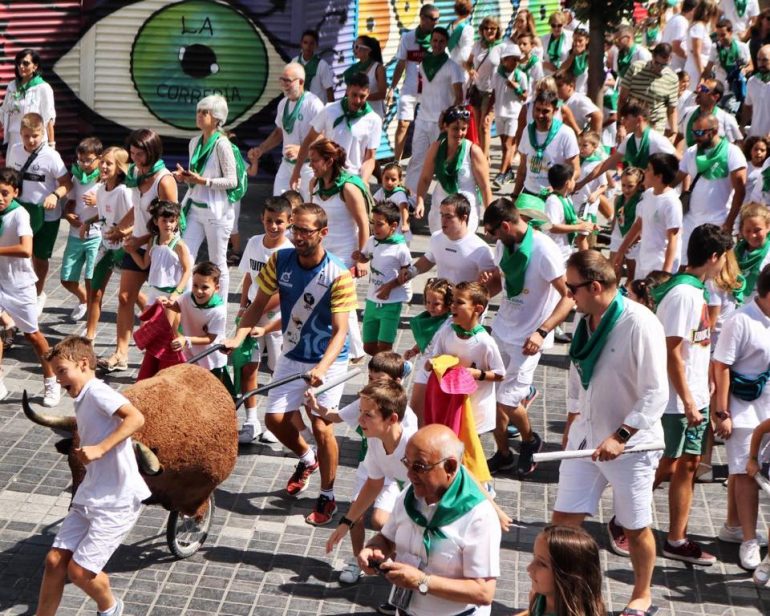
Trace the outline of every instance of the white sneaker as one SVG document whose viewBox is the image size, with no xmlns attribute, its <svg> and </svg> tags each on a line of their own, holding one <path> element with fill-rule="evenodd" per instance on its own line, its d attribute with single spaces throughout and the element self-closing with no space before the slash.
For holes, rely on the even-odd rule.
<svg viewBox="0 0 770 616">
<path fill-rule="evenodd" d="M 256 428 L 253 424 L 245 423 L 242 427 L 238 434 L 238 442 L 241 444 L 248 444 L 254 441 L 257 437 L 257 433 Z"/>
<path fill-rule="evenodd" d="M 264 430 L 259 436 L 259 442 L 269 444 L 274 444 L 279 442 L 278 438 L 269 430 Z"/>
<path fill-rule="evenodd" d="M 8 396 L 9 392 L 9 391 L 2 380 L 0 380 L 0 401 L 1 401 L 6 397 Z"/>
<path fill-rule="evenodd" d="M 44 395 L 42 403 L 44 407 L 53 407 L 59 404 L 61 397 L 61 386 L 56 381 L 55 377 L 44 379 Z"/>
<path fill-rule="evenodd" d="M 741 567 L 747 570 L 752 571 L 758 567 L 761 563 L 760 548 L 758 541 L 755 539 L 741 543 L 739 551 L 739 559 Z"/>
<path fill-rule="evenodd" d="M 72 311 L 70 315 L 71 320 L 75 321 L 79 321 L 85 317 L 87 310 L 87 304 L 83 303 L 84 304 L 78 304 Z"/>
<path fill-rule="evenodd" d="M 756 585 L 763 588 L 770 584 L 770 555 L 768 555 L 754 571 L 753 580 Z"/>
<path fill-rule="evenodd" d="M 734 527 L 730 527 L 725 524 L 719 529 L 718 535 L 718 539 L 724 542 L 738 544 L 743 543 L 743 532 L 741 526 Z M 768 540 L 766 534 L 757 531 L 756 538 L 761 548 L 768 545 Z"/>
<path fill-rule="evenodd" d="M 350 585 L 358 583 L 363 574 L 363 572 L 355 561 L 348 561 L 340 574 L 339 578 L 340 584 Z"/>
<path fill-rule="evenodd" d="M 42 315 L 46 302 L 47 298 L 47 294 L 43 291 L 40 295 L 37 296 L 37 304 L 38 318 Z"/>
</svg>

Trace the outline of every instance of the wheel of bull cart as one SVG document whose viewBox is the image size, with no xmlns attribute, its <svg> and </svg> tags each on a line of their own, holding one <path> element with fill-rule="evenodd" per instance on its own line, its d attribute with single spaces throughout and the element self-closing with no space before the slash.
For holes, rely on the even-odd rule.
<svg viewBox="0 0 770 616">
<path fill-rule="evenodd" d="M 207 503 L 208 507 L 201 520 L 197 522 L 194 517 L 185 515 L 177 511 L 171 511 L 168 516 L 166 534 L 167 544 L 172 554 L 179 559 L 185 559 L 195 554 L 205 541 L 211 526 L 215 509 L 213 493 L 209 497 Z"/>
</svg>

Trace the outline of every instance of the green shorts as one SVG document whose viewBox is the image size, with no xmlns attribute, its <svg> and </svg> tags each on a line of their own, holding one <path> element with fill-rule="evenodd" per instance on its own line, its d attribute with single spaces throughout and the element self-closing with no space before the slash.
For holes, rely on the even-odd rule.
<svg viewBox="0 0 770 616">
<path fill-rule="evenodd" d="M 43 260 L 49 260 L 52 255 L 60 224 L 60 219 L 53 221 L 44 221 L 38 232 L 33 234 L 33 257 Z"/>
<path fill-rule="evenodd" d="M 663 456 L 669 458 L 676 459 L 686 454 L 699 456 L 703 454 L 705 443 L 705 436 L 709 421 L 709 409 L 707 407 L 701 410 L 704 420 L 697 426 L 689 428 L 686 416 L 677 414 L 664 414 L 662 418 L 665 446 Z"/>
<path fill-rule="evenodd" d="M 122 248 L 114 250 L 106 250 L 100 259 L 96 263 L 93 270 L 93 275 L 91 279 L 91 286 L 93 290 L 99 290 L 105 287 L 108 275 L 117 267 L 119 266 L 123 258 L 124 250 Z"/>
<path fill-rule="evenodd" d="M 87 239 L 83 239 L 69 235 L 62 260 L 60 277 L 61 281 L 76 282 L 80 279 L 81 273 L 85 267 L 84 277 L 87 281 L 92 279 L 98 251 L 102 239 L 99 236 Z"/>
<path fill-rule="evenodd" d="M 362 339 L 364 343 L 384 342 L 392 344 L 396 340 L 402 307 L 402 302 L 386 303 L 377 303 L 368 299 L 366 301 L 362 327 Z"/>
</svg>

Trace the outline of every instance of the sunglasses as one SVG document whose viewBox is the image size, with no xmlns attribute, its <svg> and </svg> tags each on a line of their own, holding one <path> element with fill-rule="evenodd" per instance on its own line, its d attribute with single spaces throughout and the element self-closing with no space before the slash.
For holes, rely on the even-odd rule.
<svg viewBox="0 0 770 616">
<path fill-rule="evenodd" d="M 354 50 L 358 51 L 360 50 L 364 50 L 371 51 L 371 48 L 365 45 L 361 44 L 355 44 L 354 46 Z"/>
<path fill-rule="evenodd" d="M 22 66 L 26 67 L 30 66 L 34 64 L 32 61 L 28 60 L 21 60 L 16 63 L 17 66 Z"/>
<path fill-rule="evenodd" d="M 701 93 L 708 94 L 712 92 L 712 88 L 711 90 L 707 85 L 701 84 L 696 89 L 697 93 Z"/>
<path fill-rule="evenodd" d="M 692 131 L 693 135 L 697 137 L 701 137 L 706 135 L 712 131 L 714 129 L 693 129 Z"/>
<path fill-rule="evenodd" d="M 466 121 L 470 119 L 470 111 L 466 109 L 454 109 L 446 113 L 444 120 L 445 124 L 450 124 L 459 119 L 462 120 L 466 120 Z"/>
<path fill-rule="evenodd" d="M 432 464 L 424 464 L 420 462 L 410 462 L 405 455 L 401 460 L 402 464 L 409 470 L 417 474 L 423 474 L 428 472 L 440 464 L 452 458 L 447 457 L 440 460 Z"/>
<path fill-rule="evenodd" d="M 576 293 L 578 289 L 591 285 L 593 281 L 587 281 L 574 285 L 569 283 L 565 283 L 566 287 L 573 296 Z"/>
<path fill-rule="evenodd" d="M 433 23 L 438 22 L 440 18 L 439 16 L 434 17 L 427 15 L 421 15 L 420 18 L 429 21 Z"/>
</svg>

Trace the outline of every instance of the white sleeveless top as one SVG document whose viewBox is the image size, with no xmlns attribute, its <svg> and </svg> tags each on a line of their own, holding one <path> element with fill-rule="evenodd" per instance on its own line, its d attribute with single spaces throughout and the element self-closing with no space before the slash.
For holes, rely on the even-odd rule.
<svg viewBox="0 0 770 616">
<path fill-rule="evenodd" d="M 149 212 L 149 208 L 153 200 L 158 197 L 158 187 L 161 180 L 166 176 L 172 173 L 165 168 L 155 174 L 155 178 L 149 190 L 143 194 L 141 194 L 138 187 L 133 189 L 139 197 L 134 199 L 134 224 L 132 233 L 133 237 L 140 237 L 148 234 L 147 224 L 151 218 Z"/>
<path fill-rule="evenodd" d="M 377 68 L 381 65 L 377 62 L 373 62 L 366 74 L 369 80 L 369 90 L 370 92 L 369 97 L 379 93 L 378 85 L 376 77 Z M 368 101 L 373 110 L 383 119 L 385 115 L 384 103 L 383 100 L 379 100 L 375 101 Z"/>
<path fill-rule="evenodd" d="M 466 150 L 458 176 L 458 184 L 459 192 L 465 195 L 468 199 L 471 205 L 471 210 L 468 224 L 470 231 L 475 231 L 479 223 L 479 205 L 475 179 L 472 172 L 471 151 L 472 147 L 469 146 Z M 441 230 L 441 224 L 439 208 L 441 203 L 448 195 L 439 182 L 436 182 L 431 201 L 431 206 L 428 218 L 429 226 L 431 233 Z"/>
<path fill-rule="evenodd" d="M 150 253 L 151 263 L 148 276 L 148 283 L 153 287 L 160 289 L 172 287 L 176 288 L 181 279 L 183 271 L 179 256 L 174 249 L 179 240 L 178 235 L 167 245 L 155 244 L 157 238 L 153 238 L 152 243 L 149 249 Z"/>
<path fill-rule="evenodd" d="M 317 194 L 313 196 L 312 201 L 324 209 L 328 218 L 328 233 L 323 242 L 324 248 L 337 257 L 348 267 L 352 267 L 354 262 L 351 256 L 354 251 L 358 250 L 358 227 L 344 201 L 340 192 L 326 200 L 321 199 Z"/>
</svg>

